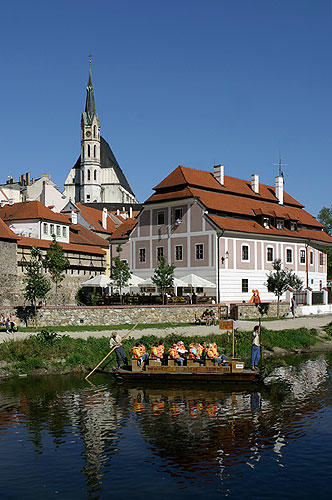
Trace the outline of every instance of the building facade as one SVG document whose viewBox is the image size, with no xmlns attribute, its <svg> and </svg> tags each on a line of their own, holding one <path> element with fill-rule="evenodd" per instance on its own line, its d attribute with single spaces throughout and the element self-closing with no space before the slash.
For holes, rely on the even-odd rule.
<svg viewBox="0 0 332 500">
<path fill-rule="evenodd" d="M 304 206 L 283 190 L 283 177 L 277 176 L 275 186 L 260 185 L 258 175 L 252 175 L 251 182 L 224 175 L 224 166 L 217 165 L 213 172 L 201 171 L 180 166 L 154 188 L 155 192 L 145 203 L 130 237 L 130 258 L 132 273 L 145 278 L 151 277 L 161 255 L 176 266 L 175 275 L 179 279 L 189 273 L 193 273 L 214 283 L 216 300 L 226 302 L 246 302 L 252 297 L 252 290 L 258 290 L 262 301 L 274 300 L 275 296 L 267 291 L 266 280 L 275 259 L 281 259 L 284 267 L 292 270 L 303 280 L 303 286 L 318 290 L 326 286 L 326 277 L 327 264 L 326 247 L 332 245 L 332 238 L 323 231 L 323 226 L 312 216 L 304 210 Z"/>
</svg>

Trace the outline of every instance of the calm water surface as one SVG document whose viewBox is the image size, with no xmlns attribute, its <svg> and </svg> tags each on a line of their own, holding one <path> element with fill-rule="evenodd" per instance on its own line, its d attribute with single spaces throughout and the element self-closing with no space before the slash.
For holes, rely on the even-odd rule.
<svg viewBox="0 0 332 500">
<path fill-rule="evenodd" d="M 90 387 L 80 376 L 30 378 L 0 381 L 0 499 L 44 499 L 169 498 L 294 499 L 332 499 L 332 434 L 331 377 L 332 357 L 319 357 L 313 359 L 297 358 L 293 370 L 284 374 L 285 383 L 251 387 L 223 388 L 213 385 L 198 387 L 118 386 L 104 376 L 90 377 L 95 385 Z"/>
</svg>

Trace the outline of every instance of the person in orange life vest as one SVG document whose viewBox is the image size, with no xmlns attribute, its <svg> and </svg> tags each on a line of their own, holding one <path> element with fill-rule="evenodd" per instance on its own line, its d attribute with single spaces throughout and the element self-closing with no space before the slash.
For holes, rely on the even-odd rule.
<svg viewBox="0 0 332 500">
<path fill-rule="evenodd" d="M 226 358 L 224 354 L 223 355 L 222 353 L 220 357 L 217 351 L 216 353 L 216 350 L 213 344 L 211 342 L 208 347 L 206 351 L 206 353 L 207 359 L 211 359 L 215 361 L 218 364 L 220 364 L 224 362 Z"/>
<path fill-rule="evenodd" d="M 134 359 L 138 359 L 139 360 L 138 364 L 140 365 L 138 366 L 142 366 L 142 362 L 146 363 L 149 357 L 149 356 L 145 351 L 145 348 L 141 342 L 139 342 L 135 344 L 135 345 L 132 349 L 133 357 Z M 142 345 L 143 347 L 144 349 L 142 349 Z"/>
<path fill-rule="evenodd" d="M 189 359 L 191 359 L 200 364 L 204 364 L 204 360 L 201 359 L 199 352 L 199 345 L 197 344 L 191 344 L 189 347 Z"/>
<path fill-rule="evenodd" d="M 162 362 L 162 364 L 167 364 L 167 353 L 165 353 L 165 347 L 163 341 L 161 341 L 163 340 L 159 341 L 158 346 L 159 355 Z"/>
<path fill-rule="evenodd" d="M 169 354 L 171 359 L 175 360 L 176 362 L 179 366 L 183 366 L 184 362 L 184 358 L 180 356 L 180 354 L 177 349 L 177 344 L 173 344 L 169 350 Z"/>
<path fill-rule="evenodd" d="M 151 347 L 150 358 L 156 360 L 161 361 L 162 357 L 163 356 L 160 356 L 161 353 L 159 349 L 158 343 L 156 343 Z"/>
</svg>

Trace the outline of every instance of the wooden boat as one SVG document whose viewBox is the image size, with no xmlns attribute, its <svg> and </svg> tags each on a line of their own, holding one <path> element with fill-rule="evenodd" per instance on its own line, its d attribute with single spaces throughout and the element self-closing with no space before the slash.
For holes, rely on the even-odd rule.
<svg viewBox="0 0 332 500">
<path fill-rule="evenodd" d="M 259 381 L 259 371 L 254 371 L 244 368 L 244 363 L 237 359 L 230 360 L 227 365 L 219 365 L 211 360 L 206 360 L 206 364 L 202 366 L 194 362 L 194 360 L 187 360 L 187 366 L 179 366 L 171 359 L 166 367 L 156 360 L 149 360 L 149 364 L 143 369 L 137 365 L 137 360 L 132 359 L 132 366 L 127 369 L 120 368 L 108 372 L 118 381 L 154 381 L 177 382 L 209 382 L 232 383 L 255 382 Z"/>
</svg>

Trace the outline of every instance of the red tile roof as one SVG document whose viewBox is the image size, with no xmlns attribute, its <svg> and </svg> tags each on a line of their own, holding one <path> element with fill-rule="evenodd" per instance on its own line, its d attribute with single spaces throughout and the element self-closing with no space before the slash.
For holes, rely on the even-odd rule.
<svg viewBox="0 0 332 500">
<path fill-rule="evenodd" d="M 278 201 L 275 195 L 275 188 L 271 186 L 263 184 L 259 184 L 259 192 L 257 195 L 251 188 L 251 183 L 252 182 L 224 175 L 224 185 L 221 185 L 215 178 L 212 172 L 204 171 L 185 167 L 180 165 L 172 172 L 160 183 L 153 189 L 158 192 L 186 186 L 198 187 L 220 192 L 231 193 L 244 196 L 248 196 L 260 200 Z M 284 204 L 290 204 L 299 207 L 304 206 L 284 191 Z"/>
<path fill-rule="evenodd" d="M 68 223 L 68 221 L 63 214 L 55 213 L 40 202 L 38 201 L 31 201 L 27 202 L 14 203 L 13 205 L 6 205 L 0 209 L 0 217 L 5 221 L 24 220 L 29 219 L 46 220 L 64 223 Z"/>
<path fill-rule="evenodd" d="M 88 245 L 72 244 L 62 243 L 64 242 L 58 242 L 61 247 L 68 252 L 89 254 L 100 255 L 104 255 L 105 251 L 99 247 L 92 246 Z M 49 248 L 51 241 L 36 239 L 35 238 L 19 237 L 18 242 L 18 246 L 25 247 L 29 247 L 34 246 L 43 249 Z"/>
<path fill-rule="evenodd" d="M 70 229 L 69 237 L 70 243 L 74 244 L 89 245 L 96 246 L 104 248 L 107 248 L 109 244 L 108 240 L 101 237 L 96 234 L 92 231 L 79 224 L 71 224 Z"/>
<path fill-rule="evenodd" d="M 112 235 L 112 240 L 115 239 L 127 239 L 129 236 L 131 232 L 137 224 L 137 219 L 133 218 L 128 218 L 116 229 Z"/>
<path fill-rule="evenodd" d="M 115 230 L 115 224 L 110 217 L 107 217 L 107 229 L 104 229 L 102 225 L 102 211 L 91 207 L 88 207 L 77 202 L 76 205 L 79 209 L 84 219 L 93 227 L 95 231 L 103 233 L 110 234 Z"/>
<path fill-rule="evenodd" d="M 18 240 L 18 236 L 5 224 L 1 218 L 0 219 L 0 240 L 9 240 L 16 241 Z"/>
<path fill-rule="evenodd" d="M 292 231 L 287 228 L 280 230 L 271 226 L 268 229 L 263 227 L 255 221 L 251 220 L 224 217 L 212 215 L 208 215 L 219 228 L 231 231 L 260 234 L 261 235 L 270 235 L 283 237 L 287 237 L 316 240 L 332 244 L 332 237 L 325 232 L 320 230 L 313 230 L 300 228 L 296 231 Z"/>
</svg>

